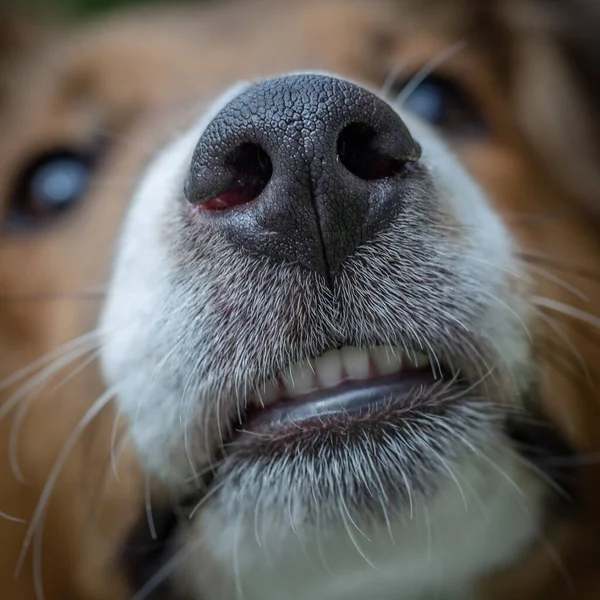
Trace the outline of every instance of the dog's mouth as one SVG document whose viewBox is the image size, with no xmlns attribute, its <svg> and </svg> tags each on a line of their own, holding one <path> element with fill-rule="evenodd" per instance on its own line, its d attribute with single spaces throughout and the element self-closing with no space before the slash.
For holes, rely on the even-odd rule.
<svg viewBox="0 0 600 600">
<path fill-rule="evenodd" d="M 295 364 L 261 388 L 236 428 L 236 437 L 246 434 L 288 434 L 298 430 L 342 428 L 353 419 L 360 418 L 396 403 L 413 406 L 425 397 L 426 390 L 451 379 L 446 370 L 438 365 L 433 366 L 429 357 L 425 353 L 388 346 L 380 346 L 367 349 L 345 346 L 327 352 L 320 357 Z"/>
<path fill-rule="evenodd" d="M 226 498 L 243 512 L 247 509 L 247 494 L 258 494 L 255 501 L 262 502 L 259 490 L 275 490 L 283 499 L 294 497 L 308 518 L 339 497 L 347 497 L 370 514 L 381 516 L 381 500 L 370 493 L 371 482 L 376 482 L 396 511 L 412 505 L 416 497 L 426 498 L 434 492 L 446 466 L 476 445 L 495 419 L 480 379 L 474 380 L 455 365 L 451 367 L 438 354 L 391 346 L 358 347 L 342 346 L 284 369 L 248 398 L 247 407 L 239 409 L 208 468 L 202 468 L 200 477 L 193 477 L 198 487 L 189 487 L 178 506 L 190 523 L 200 508 Z M 318 508 L 302 485 L 311 472 L 320 498 Z"/>
</svg>

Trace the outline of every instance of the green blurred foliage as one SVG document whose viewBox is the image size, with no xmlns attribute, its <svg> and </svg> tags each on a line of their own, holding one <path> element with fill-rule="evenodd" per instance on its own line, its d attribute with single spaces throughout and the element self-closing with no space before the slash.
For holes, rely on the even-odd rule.
<svg viewBox="0 0 600 600">
<path fill-rule="evenodd" d="M 84 14 L 94 13 L 111 9 L 126 5 L 147 3 L 154 0 L 56 0 L 55 7 L 62 12 L 67 11 L 74 14 Z"/>
<path fill-rule="evenodd" d="M 165 4 L 174 3 L 181 3 L 182 0 L 173 1 L 165 0 L 51 0 L 45 4 L 49 9 L 51 4 L 52 10 L 77 16 L 86 16 L 127 6 L 156 4 L 161 3 Z M 189 2 L 201 2 L 206 0 L 183 0 Z"/>
</svg>

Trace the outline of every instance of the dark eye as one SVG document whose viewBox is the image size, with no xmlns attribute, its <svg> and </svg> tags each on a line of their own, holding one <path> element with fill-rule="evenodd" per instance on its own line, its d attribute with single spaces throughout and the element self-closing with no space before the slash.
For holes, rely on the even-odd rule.
<svg viewBox="0 0 600 600">
<path fill-rule="evenodd" d="M 8 213 L 8 225 L 18 229 L 31 227 L 49 222 L 71 209 L 83 198 L 90 184 L 92 164 L 92 158 L 85 153 L 68 150 L 61 150 L 44 154 L 27 166 L 18 179 L 14 187 Z"/>
<path fill-rule="evenodd" d="M 473 98 L 453 80 L 439 75 L 430 75 L 415 88 L 410 91 L 411 83 L 408 79 L 396 92 L 403 107 L 442 130 L 449 136 L 467 138 L 479 138 L 485 136 L 488 132 L 487 125 Z M 401 93 L 406 85 L 406 94 Z"/>
</svg>

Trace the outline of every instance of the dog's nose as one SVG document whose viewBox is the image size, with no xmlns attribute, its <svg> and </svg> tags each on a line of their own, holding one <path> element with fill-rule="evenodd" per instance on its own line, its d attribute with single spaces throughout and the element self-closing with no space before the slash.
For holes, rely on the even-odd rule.
<svg viewBox="0 0 600 600">
<path fill-rule="evenodd" d="M 405 208 L 411 191 L 410 164 L 418 159 L 420 150 L 401 119 L 387 103 L 368 91 L 346 81 L 322 75 L 293 75 L 265 81 L 246 90 L 225 106 L 204 131 L 195 150 L 185 193 L 196 215 L 245 251 L 318 271 L 331 281 L 344 261 L 358 247 L 386 228 Z"/>
</svg>

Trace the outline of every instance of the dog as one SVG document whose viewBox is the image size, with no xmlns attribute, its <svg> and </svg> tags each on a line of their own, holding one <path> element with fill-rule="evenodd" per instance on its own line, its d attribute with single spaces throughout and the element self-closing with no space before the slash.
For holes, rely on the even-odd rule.
<svg viewBox="0 0 600 600">
<path fill-rule="evenodd" d="M 3 598 L 89 599 L 298 600 L 526 598 L 598 598 L 600 545 L 599 397 L 600 123 L 597 111 L 600 10 L 585 0 L 528 0 L 476 2 L 467 0 L 233 0 L 204 6 L 167 6 L 112 15 L 78 28 L 5 19 L 0 50 L 0 185 L 3 231 L 0 241 L 0 395 L 0 574 Z"/>
</svg>

